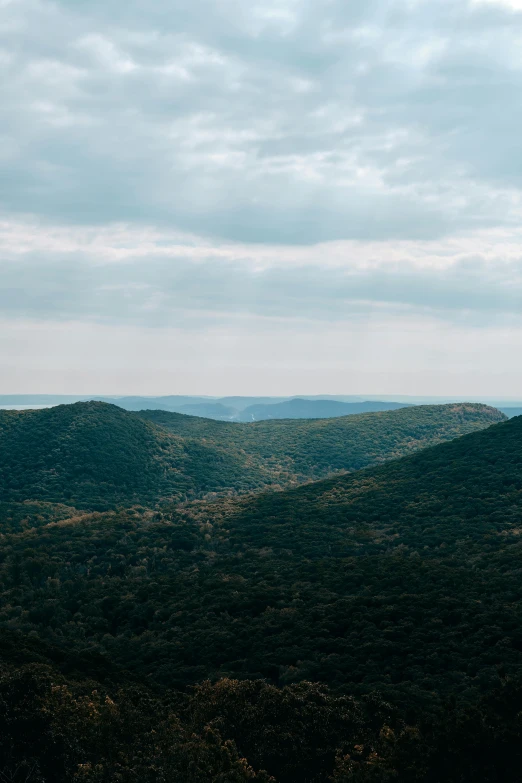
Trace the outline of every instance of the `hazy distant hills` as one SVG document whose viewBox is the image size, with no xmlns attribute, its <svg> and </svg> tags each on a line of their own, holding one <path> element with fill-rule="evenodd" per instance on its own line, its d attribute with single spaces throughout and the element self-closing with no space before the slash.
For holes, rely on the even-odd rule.
<svg viewBox="0 0 522 783">
<path fill-rule="evenodd" d="M 110 403 L 129 411 L 152 410 L 163 410 L 225 421 L 243 421 L 264 420 L 272 418 L 326 418 L 378 410 L 393 410 L 400 407 L 404 407 L 406 403 L 367 402 L 358 398 L 324 398 L 242 397 L 207 398 L 203 397 L 177 396 L 144 397 L 140 396 L 111 397 L 89 396 L 78 398 L 69 396 L 35 395 L 0 395 L 0 405 L 12 407 L 18 405 L 26 408 L 32 404 L 39 407 L 73 403 L 79 401 L 97 401 Z"/>
<path fill-rule="evenodd" d="M 191 404 L 171 405 L 168 409 L 165 404 L 156 402 L 151 409 L 162 410 L 169 410 L 183 414 L 225 421 L 252 422 L 273 419 L 299 419 L 332 418 L 369 412 L 393 410 L 408 406 L 404 403 L 372 401 L 350 402 L 323 399 L 311 400 L 304 398 L 296 398 L 274 402 L 273 400 L 251 404 L 244 408 L 240 407 L 248 398 L 224 398 L 224 402 L 196 402 Z M 146 401 L 132 403 L 132 410 L 142 410 L 146 408 Z"/>
<path fill-rule="evenodd" d="M 200 496 L 209 492 L 244 492 L 272 485 L 285 486 L 325 476 L 333 472 L 356 470 L 488 426 L 504 417 L 497 410 L 480 405 L 424 406 L 333 419 L 268 421 L 251 424 L 226 423 L 157 410 L 135 414 L 105 403 L 89 402 L 28 411 L 0 411 L 0 500 L 20 501 L 35 500 L 74 505 L 80 508 L 106 508 L 137 503 L 153 505 L 161 500 Z"/>
<path fill-rule="evenodd" d="M 343 402 L 332 400 L 309 400 L 301 398 L 295 398 L 279 403 L 250 405 L 240 413 L 240 421 L 258 421 L 272 419 L 299 419 L 330 418 L 363 413 L 401 409 L 408 406 L 402 403 L 372 401 L 354 402 Z"/>
<path fill-rule="evenodd" d="M 503 411 L 509 417 L 522 412 L 522 401 L 513 401 L 489 399 L 479 400 L 460 400 L 448 398 L 421 398 L 407 397 L 390 399 L 349 395 L 324 395 L 316 396 L 302 395 L 291 397 L 255 397 L 233 396 L 219 398 L 215 397 L 173 395 L 149 397 L 145 396 L 129 396 L 113 397 L 93 395 L 76 396 L 66 395 L 0 395 L 0 407 L 41 407 L 85 401 L 101 401 L 116 405 L 128 411 L 153 410 L 162 410 L 224 421 L 246 422 L 286 418 L 328 418 L 374 411 L 392 410 L 413 405 L 438 404 L 455 404 L 466 401 L 483 403 Z"/>
<path fill-rule="evenodd" d="M 506 407 L 498 408 L 509 418 L 511 418 L 522 415 L 522 406 L 518 407 Z"/>
<path fill-rule="evenodd" d="M 248 398 L 225 398 L 220 402 L 201 402 L 180 405 L 176 407 L 172 406 L 171 410 L 180 413 L 225 421 L 238 421 L 242 422 L 261 421 L 271 419 L 298 419 L 331 418 L 368 412 L 393 410 L 407 406 L 403 403 L 368 401 L 346 402 L 326 399 L 312 400 L 304 398 L 296 398 L 279 401 L 270 399 L 264 402 L 260 401 L 242 407 Z M 161 409 L 159 404 L 152 409 Z"/>
</svg>

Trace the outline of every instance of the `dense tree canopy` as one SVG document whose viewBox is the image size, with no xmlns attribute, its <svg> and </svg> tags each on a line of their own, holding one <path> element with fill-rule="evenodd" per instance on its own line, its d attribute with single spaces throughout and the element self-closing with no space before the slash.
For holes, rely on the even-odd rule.
<svg viewBox="0 0 522 783">
<path fill-rule="evenodd" d="M 496 678 L 498 662 L 511 672 L 522 663 L 521 590 L 519 576 L 522 474 L 522 417 L 379 467 L 311 484 L 285 492 L 166 505 L 151 510 L 141 506 L 107 512 L 81 512 L 63 505 L 3 503 L 3 536 L 0 558 L 1 622 L 58 643 L 104 651 L 126 666 L 170 685 L 185 686 L 207 676 L 265 677 L 280 685 L 308 678 L 360 693 L 376 686 L 423 705 L 434 689 L 463 692 L 480 690 L 480 682 Z"/>
<path fill-rule="evenodd" d="M 122 476 L 101 468 L 77 472 L 72 456 L 82 443 L 87 465 L 98 445 L 108 463 L 120 449 L 128 426 L 148 443 L 197 441 L 214 449 L 208 429 L 221 423 L 183 418 L 176 434 L 105 405 L 120 427 L 103 434 L 97 407 L 86 407 L 52 436 L 34 434 L 34 422 L 16 439 L 17 417 L 3 419 L 3 443 L 28 444 L 34 457 L 12 459 L 24 483 L 5 489 L 0 507 L 0 702 L 2 706 L 0 777 L 18 781 L 32 768 L 35 780 L 137 781 L 160 780 L 301 783 L 399 780 L 409 782 L 516 781 L 520 764 L 522 696 L 519 674 L 522 664 L 522 416 L 381 465 L 278 492 L 189 499 L 159 490 L 150 502 L 137 498 L 134 482 L 147 481 L 148 460 L 138 453 L 126 455 Z M 28 754 L 27 737 L 38 737 Z M 70 498 L 56 489 L 68 485 Z M 113 494 L 97 494 L 107 484 Z M 96 420 L 85 426 L 83 414 Z"/>
<path fill-rule="evenodd" d="M 209 420 L 168 413 L 156 421 L 169 427 L 155 425 L 155 411 L 139 416 L 106 403 L 89 402 L 32 411 L 0 411 L 0 500 L 41 500 L 100 510 L 135 503 L 153 505 L 162 499 L 180 499 L 215 492 L 237 493 L 257 489 L 267 485 L 287 485 L 339 470 L 351 470 L 407 453 L 420 447 L 486 427 L 504 417 L 497 410 L 483 406 L 435 406 L 396 412 L 318 422 L 268 422 L 259 428 L 236 424 L 229 425 Z"/>
<path fill-rule="evenodd" d="M 285 485 L 325 477 L 336 472 L 348 472 L 410 454 L 420 449 L 482 429 L 506 419 L 504 415 L 494 408 L 478 404 L 453 404 L 447 405 L 419 406 L 392 411 L 369 413 L 330 419 L 302 420 L 274 420 L 244 424 L 220 422 L 163 411 L 141 411 L 139 416 L 164 428 L 192 443 L 204 443 L 205 447 L 235 455 L 236 461 L 266 473 L 265 483 Z"/>
</svg>

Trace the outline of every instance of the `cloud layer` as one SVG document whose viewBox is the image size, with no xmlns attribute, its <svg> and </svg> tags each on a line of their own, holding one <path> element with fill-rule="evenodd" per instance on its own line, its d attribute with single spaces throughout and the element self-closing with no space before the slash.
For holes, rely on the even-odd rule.
<svg viewBox="0 0 522 783">
<path fill-rule="evenodd" d="M 1 54 L 3 137 L 1 201 L 7 211 L 34 213 L 58 222 L 103 224 L 109 221 L 154 223 L 225 240 L 299 244 L 340 239 L 436 238 L 452 232 L 502 224 L 511 225 L 520 219 L 522 171 L 518 137 L 522 119 L 521 56 L 522 15 L 502 5 L 449 0 L 373 0 L 366 2 L 291 0 L 166 2 L 54 2 L 34 0 L 3 1 L 0 7 L 5 44 Z"/>
<path fill-rule="evenodd" d="M 518 0 L 299 0 L 195 0 L 191 4 L 177 0 L 0 0 L 0 307 L 6 331 L 23 328 L 82 329 L 174 330 L 177 339 L 199 340 L 198 360 L 211 366 L 218 332 L 228 341 L 259 334 L 259 356 L 282 329 L 289 349 L 310 341 L 310 328 L 331 341 L 331 328 L 357 339 L 371 322 L 387 333 L 404 376 L 408 367 L 408 329 L 426 330 L 427 351 L 446 371 L 433 323 L 445 334 L 450 354 L 459 329 L 493 345 L 500 335 L 522 335 L 522 159 L 519 136 L 522 119 L 522 8 Z M 33 353 L 26 366 L 39 377 Z"/>
</svg>

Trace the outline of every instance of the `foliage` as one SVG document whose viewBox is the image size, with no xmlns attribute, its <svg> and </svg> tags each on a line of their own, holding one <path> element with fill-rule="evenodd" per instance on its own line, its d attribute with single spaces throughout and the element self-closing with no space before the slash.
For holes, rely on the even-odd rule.
<svg viewBox="0 0 522 783">
<path fill-rule="evenodd" d="M 221 422 L 162 411 L 141 411 L 139 416 L 164 428 L 190 442 L 204 443 L 205 447 L 235 455 L 237 461 L 265 473 L 264 483 L 285 485 L 325 477 L 336 472 L 349 472 L 412 453 L 416 451 L 487 427 L 504 419 L 504 415 L 495 409 L 479 404 L 419 406 L 397 410 L 314 420 L 274 420 L 244 424 Z"/>
<path fill-rule="evenodd" d="M 339 691 L 362 694 L 378 688 L 414 713 L 452 692 L 471 699 L 499 682 L 499 667 L 513 675 L 522 664 L 522 590 L 520 576 L 522 513 L 522 417 L 380 467 L 282 492 L 210 502 L 200 501 L 154 511 L 142 508 L 82 514 L 70 508 L 70 517 L 50 522 L 3 533 L 0 557 L 1 623 L 60 645 L 107 654 L 125 668 L 169 686 L 185 687 L 207 677 L 266 678 L 279 686 L 305 680 L 326 682 Z M 18 517 L 18 504 L 3 508 L 10 520 Z"/>
<path fill-rule="evenodd" d="M 104 685 L 94 680 L 65 677 L 54 665 L 21 662 L 15 668 L 9 663 L 0 664 L 0 780 L 14 783 L 64 783 L 84 781 L 91 783 L 172 783 L 388 783 L 399 780 L 403 783 L 518 783 L 522 751 L 522 685 L 519 679 L 507 680 L 471 707 L 453 702 L 415 725 L 407 725 L 397 711 L 375 694 L 361 700 L 333 694 L 326 686 L 305 682 L 280 689 L 262 682 L 245 682 L 225 679 L 216 683 L 204 682 L 187 695 L 155 692 L 145 685 L 126 682 Z"/>
<path fill-rule="evenodd" d="M 0 780 L 37 783 L 72 781 L 270 783 L 445 783 L 517 781 L 522 757 L 522 579 L 522 416 L 384 464 L 278 492 L 178 501 L 168 478 L 153 466 L 170 455 L 170 437 L 188 454 L 190 442 L 217 449 L 221 423 L 198 420 L 199 431 L 190 431 L 192 420 L 181 417 L 182 431 L 174 434 L 109 406 L 95 407 L 93 426 L 76 413 L 41 425 L 9 418 L 3 420 L 2 444 L 12 443 L 19 484 L 3 493 L 0 515 Z M 99 448 L 107 463 L 129 441 L 137 447 L 123 462 L 122 475 L 91 464 Z M 86 467 L 83 475 L 73 467 L 82 446 Z M 153 444 L 146 458 L 139 453 L 140 443 Z M 109 438 L 106 415 L 118 422 Z M 415 408 L 384 415 L 407 415 Z M 126 441 L 128 426 L 136 440 Z"/>
<path fill-rule="evenodd" d="M 139 416 L 103 402 L 88 402 L 33 411 L 0 411 L 0 501 L 20 501 L 37 500 L 70 505 L 83 509 L 102 510 L 137 503 L 153 505 L 164 499 L 185 499 L 210 493 L 240 493 L 271 485 L 285 485 L 327 474 L 334 470 L 350 470 L 393 457 L 435 441 L 448 439 L 498 421 L 502 414 L 485 406 L 435 406 L 410 410 L 406 416 L 398 411 L 395 419 L 382 414 L 319 422 L 271 422 L 258 429 L 243 425 L 230 425 L 168 413 L 157 422 L 169 425 L 170 429 L 153 424 L 155 411 Z"/>
</svg>

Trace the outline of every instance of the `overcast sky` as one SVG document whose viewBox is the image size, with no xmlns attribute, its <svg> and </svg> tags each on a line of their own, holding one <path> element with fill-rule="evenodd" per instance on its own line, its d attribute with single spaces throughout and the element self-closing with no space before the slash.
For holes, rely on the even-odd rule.
<svg viewBox="0 0 522 783">
<path fill-rule="evenodd" d="M 407 394 L 522 396 L 522 0 L 191 0 L 0 0 L 0 393 Z"/>
</svg>

